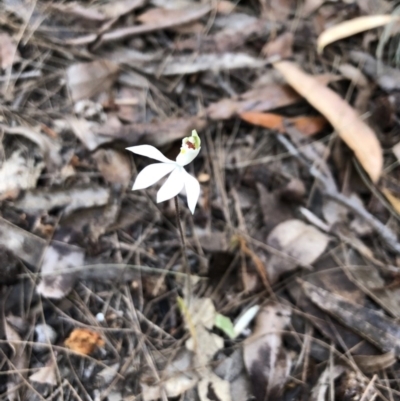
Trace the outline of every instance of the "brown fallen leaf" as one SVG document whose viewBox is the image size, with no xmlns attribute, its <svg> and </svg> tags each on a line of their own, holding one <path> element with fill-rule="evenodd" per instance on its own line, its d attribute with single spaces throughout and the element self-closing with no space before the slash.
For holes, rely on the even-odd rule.
<svg viewBox="0 0 400 401">
<path fill-rule="evenodd" d="M 105 60 L 96 60 L 92 62 L 74 64 L 69 67 L 66 72 L 67 85 L 68 85 L 71 95 L 73 101 L 77 101 L 82 99 L 89 98 L 104 91 L 109 90 L 117 77 L 119 69 L 118 65 L 111 61 L 103 59 Z"/>
<path fill-rule="evenodd" d="M 327 124 L 326 118 L 319 116 L 286 117 L 273 113 L 251 112 L 240 113 L 240 118 L 249 123 L 271 129 L 283 133 L 286 131 L 286 124 L 293 125 L 299 131 L 306 136 L 314 135 L 324 129 Z"/>
<path fill-rule="evenodd" d="M 82 328 L 74 329 L 69 336 L 65 341 L 65 345 L 72 350 L 76 352 L 84 355 L 88 355 L 92 353 L 97 347 L 103 347 L 105 343 L 99 334 L 88 329 Z"/>
<path fill-rule="evenodd" d="M 393 15 L 371 15 L 369 16 L 363 16 L 352 19 L 333 26 L 327 29 L 318 37 L 317 44 L 317 49 L 319 53 L 322 53 L 324 47 L 333 42 L 365 31 L 371 29 L 383 26 L 395 21 L 398 21 L 400 17 Z"/>
<path fill-rule="evenodd" d="M 113 184 L 120 184 L 124 189 L 128 186 L 131 180 L 131 160 L 125 151 L 125 153 L 119 152 L 113 149 L 107 148 L 109 149 L 100 149 L 96 151 L 93 155 L 94 160 L 96 161 L 97 167 L 107 182 Z"/>
<path fill-rule="evenodd" d="M 266 43 L 262 49 L 262 54 L 268 58 L 277 57 L 281 59 L 286 59 L 292 57 L 292 49 L 294 38 L 293 33 L 289 32 L 285 32 L 277 37 L 273 40 Z"/>
<path fill-rule="evenodd" d="M 153 23 L 138 25 L 131 27 L 121 28 L 105 33 L 102 37 L 101 41 L 104 43 L 110 42 L 118 40 L 122 40 L 126 38 L 164 29 L 171 28 L 171 27 L 188 23 L 198 20 L 207 14 L 211 11 L 211 6 L 208 4 L 201 4 L 203 5 L 196 6 L 192 5 L 184 9 L 178 10 L 174 13 L 168 14 L 168 18 L 165 18 Z M 93 41 L 92 37 L 88 35 L 86 43 L 89 43 Z"/>
<path fill-rule="evenodd" d="M 298 94 L 286 85 L 273 84 L 266 86 L 248 91 L 234 98 L 224 99 L 210 105 L 206 110 L 207 116 L 213 120 L 229 119 L 236 114 L 241 114 L 248 111 L 266 111 L 290 105 L 301 100 Z"/>
<path fill-rule="evenodd" d="M 274 64 L 274 68 L 281 72 L 287 82 L 327 119 L 335 129 L 343 141 L 354 151 L 355 155 L 374 183 L 378 180 L 382 172 L 383 160 L 382 148 L 373 130 L 367 125 L 350 105 L 332 90 L 326 87 L 319 82 L 312 76 L 304 72 L 294 63 L 286 61 L 281 61 Z"/>
<path fill-rule="evenodd" d="M 13 65 L 20 58 L 16 43 L 13 40 L 7 33 L 0 33 L 0 68 L 5 69 Z"/>
<path fill-rule="evenodd" d="M 289 307 L 281 304 L 269 304 L 261 309 L 256 319 L 256 324 L 253 334 L 245 341 L 243 352 L 245 365 L 253 388 L 253 394 L 257 401 L 274 400 L 279 396 L 288 377 L 291 367 L 291 358 L 284 348 L 282 340 L 282 333 L 290 322 L 291 318 L 291 311 Z"/>
</svg>

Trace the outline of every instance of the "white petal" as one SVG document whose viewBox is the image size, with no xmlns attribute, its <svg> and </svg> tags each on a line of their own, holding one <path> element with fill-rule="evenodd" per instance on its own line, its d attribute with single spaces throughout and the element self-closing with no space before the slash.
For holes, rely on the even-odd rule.
<svg viewBox="0 0 400 401">
<path fill-rule="evenodd" d="M 184 180 L 187 197 L 188 206 L 192 214 L 193 214 L 200 194 L 200 185 L 196 178 L 192 176 L 184 170 L 185 174 L 184 175 Z"/>
<path fill-rule="evenodd" d="M 176 159 L 176 161 L 179 165 L 184 166 L 188 164 L 196 158 L 199 153 L 201 148 L 197 148 L 199 149 L 185 149 L 185 152 L 183 153 L 179 153 L 179 154 Z"/>
<path fill-rule="evenodd" d="M 184 184 L 184 178 L 185 170 L 180 167 L 176 167 L 176 168 L 167 179 L 166 181 L 160 189 L 157 194 L 157 203 L 159 203 L 172 198 L 180 193 L 183 188 Z"/>
<path fill-rule="evenodd" d="M 148 157 L 159 161 L 165 163 L 173 163 L 173 164 L 177 163 L 167 158 L 156 148 L 150 145 L 138 145 L 140 146 L 136 146 L 125 148 L 128 150 L 136 154 Z"/>
<path fill-rule="evenodd" d="M 148 166 L 143 169 L 137 176 L 134 185 L 132 189 L 137 190 L 147 188 L 155 183 L 163 177 L 172 171 L 177 166 L 173 164 L 160 163 L 156 163 Z"/>
</svg>

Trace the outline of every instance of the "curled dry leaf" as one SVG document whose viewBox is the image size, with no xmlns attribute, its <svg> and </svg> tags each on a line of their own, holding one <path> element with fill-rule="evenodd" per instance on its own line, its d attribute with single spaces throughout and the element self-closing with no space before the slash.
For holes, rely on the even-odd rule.
<svg viewBox="0 0 400 401">
<path fill-rule="evenodd" d="M 357 355 L 353 356 L 355 362 L 362 372 L 367 373 L 373 373 L 377 372 L 382 371 L 394 365 L 397 361 L 396 354 L 392 351 L 387 352 L 387 353 L 379 355 Z"/>
<path fill-rule="evenodd" d="M 79 329 L 74 329 L 69 336 L 65 341 L 65 345 L 72 350 L 76 352 L 84 355 L 88 355 L 92 353 L 97 347 L 103 347 L 105 343 L 99 334 L 88 329 L 81 328 Z"/>
<path fill-rule="evenodd" d="M 371 15 L 369 16 L 364 16 L 355 18 L 341 23 L 331 27 L 324 31 L 318 38 L 317 45 L 318 52 L 321 53 L 325 46 L 336 41 L 365 31 L 371 29 L 383 26 L 395 21 L 399 21 L 399 17 L 394 15 Z"/>
<path fill-rule="evenodd" d="M 327 119 L 335 129 L 343 141 L 354 151 L 355 155 L 373 182 L 377 181 L 381 175 L 383 163 L 383 158 L 381 146 L 373 130 L 365 123 L 362 120 L 355 110 L 344 100 L 332 90 L 323 85 L 314 77 L 305 73 L 294 63 L 285 61 L 281 61 L 273 64 L 275 68 L 282 73 L 287 82 Z"/>
<path fill-rule="evenodd" d="M 284 305 L 275 304 L 271 304 L 262 308 L 259 313 L 256 320 L 256 325 L 253 333 L 246 341 L 244 345 L 244 360 L 253 388 L 253 393 L 257 401 L 272 400 L 278 397 L 288 377 L 291 367 L 291 360 L 289 355 L 283 347 L 282 338 L 283 331 L 290 322 L 291 314 L 291 309 Z"/>
<path fill-rule="evenodd" d="M 67 69 L 66 74 L 67 84 L 69 88 L 71 95 L 73 101 L 77 101 L 82 99 L 89 98 L 104 91 L 109 90 L 117 77 L 119 69 L 118 65 L 111 61 L 103 59 L 105 60 L 97 60 L 87 63 L 80 63 L 72 65 Z"/>
<path fill-rule="evenodd" d="M 268 277 L 272 283 L 276 282 L 279 276 L 285 272 L 289 271 L 299 266 L 308 266 L 314 262 L 325 250 L 329 242 L 329 237 L 313 226 L 307 224 L 300 220 L 293 219 L 281 223 L 272 230 L 267 239 L 267 244 L 288 256 L 286 258 L 278 254 L 273 254 L 267 266 Z"/>
<path fill-rule="evenodd" d="M 250 112 L 247 112 L 240 114 L 240 118 L 249 123 L 271 129 L 285 134 L 287 124 L 293 126 L 304 135 L 309 136 L 316 134 L 326 127 L 327 123 L 325 118 L 318 116 L 285 117 L 277 114 L 272 113 Z"/>
</svg>

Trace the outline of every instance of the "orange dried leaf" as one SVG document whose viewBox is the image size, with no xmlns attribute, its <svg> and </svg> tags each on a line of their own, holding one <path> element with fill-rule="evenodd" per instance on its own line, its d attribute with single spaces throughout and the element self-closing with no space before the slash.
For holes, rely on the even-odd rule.
<svg viewBox="0 0 400 401">
<path fill-rule="evenodd" d="M 90 354 L 94 351 L 96 347 L 100 347 L 104 346 L 104 341 L 99 334 L 88 329 L 81 328 L 83 329 L 74 329 L 71 333 L 69 337 L 65 341 L 65 345 L 72 350 L 78 353 L 86 355 Z"/>
<path fill-rule="evenodd" d="M 281 132 L 284 132 L 285 127 L 284 124 L 284 117 L 273 113 L 251 112 L 245 112 L 240 114 L 241 119 L 245 121 L 254 125 L 258 125 L 267 128 Z"/>
<path fill-rule="evenodd" d="M 243 120 L 252 124 L 279 131 L 279 132 L 284 133 L 286 124 L 295 126 L 298 131 L 307 136 L 313 135 L 321 131 L 326 126 L 327 122 L 325 118 L 318 116 L 310 116 L 312 117 L 305 116 L 290 118 L 286 118 L 282 116 L 272 113 L 250 112 L 246 112 L 239 115 Z"/>
<path fill-rule="evenodd" d="M 344 100 L 336 93 L 322 84 L 314 77 L 304 72 L 294 63 L 286 61 L 274 62 L 274 66 L 284 77 L 289 84 L 329 121 L 343 141 L 354 151 L 355 155 L 374 183 L 378 180 L 382 172 L 383 160 L 382 148 L 373 130 L 363 121 L 355 110 Z"/>
</svg>

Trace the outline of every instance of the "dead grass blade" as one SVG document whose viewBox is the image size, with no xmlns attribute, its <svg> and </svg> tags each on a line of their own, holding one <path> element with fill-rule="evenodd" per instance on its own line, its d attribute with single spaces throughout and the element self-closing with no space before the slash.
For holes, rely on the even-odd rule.
<svg viewBox="0 0 400 401">
<path fill-rule="evenodd" d="M 274 67 L 281 73 L 289 84 L 298 92 L 329 121 L 343 141 L 354 151 L 355 155 L 373 182 L 377 181 L 381 175 L 383 163 L 383 158 L 381 146 L 375 134 L 369 126 L 365 124 L 355 110 L 344 100 L 332 90 L 319 83 L 313 76 L 307 74 L 303 71 L 294 63 L 286 61 L 281 61 L 274 64 Z"/>
</svg>

